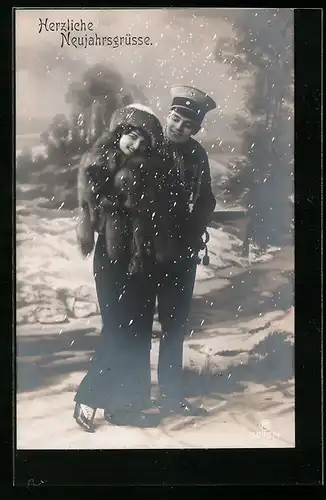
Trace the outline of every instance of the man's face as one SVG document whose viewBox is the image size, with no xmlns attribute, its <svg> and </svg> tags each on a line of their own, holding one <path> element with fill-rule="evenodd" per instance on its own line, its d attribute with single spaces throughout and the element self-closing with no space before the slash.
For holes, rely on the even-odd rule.
<svg viewBox="0 0 326 500">
<path fill-rule="evenodd" d="M 194 120 L 190 120 L 189 118 L 184 117 L 179 113 L 172 109 L 167 118 L 166 127 L 166 132 L 167 138 L 171 141 L 175 143 L 183 143 L 189 140 L 190 136 L 194 134 L 197 126 Z"/>
<path fill-rule="evenodd" d="M 125 155 L 129 156 L 137 152 L 139 153 L 144 152 L 147 148 L 149 144 L 147 138 L 139 130 L 135 129 L 128 133 L 121 136 L 119 144 L 120 149 Z"/>
</svg>

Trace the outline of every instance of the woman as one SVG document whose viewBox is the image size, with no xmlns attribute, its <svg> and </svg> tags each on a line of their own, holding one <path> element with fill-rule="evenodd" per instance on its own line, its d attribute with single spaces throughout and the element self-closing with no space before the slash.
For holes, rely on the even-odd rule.
<svg viewBox="0 0 326 500">
<path fill-rule="evenodd" d="M 77 423 L 87 432 L 94 432 L 94 418 L 97 408 L 103 408 L 105 419 L 111 421 L 114 414 L 128 407 L 140 410 L 150 403 L 150 360 L 151 338 L 143 333 L 147 330 L 143 319 L 146 315 L 147 304 L 140 290 L 150 276 L 151 262 L 167 257 L 169 237 L 162 224 L 167 218 L 158 213 L 153 189 L 162 185 L 157 177 L 160 167 L 155 151 L 162 139 L 163 133 L 159 120 L 146 107 L 134 105 L 115 112 L 111 122 L 109 132 L 104 134 L 95 145 L 88 163 L 79 170 L 79 202 L 81 210 L 81 218 L 77 232 L 78 241 L 84 257 L 91 252 L 94 244 L 94 230 L 99 233 L 95 248 L 93 269 L 100 311 L 103 323 L 99 348 L 91 361 L 89 370 L 80 385 L 74 399 L 76 403 L 74 417 Z M 145 177 L 138 174 L 145 171 L 150 182 L 140 185 Z M 159 243 L 162 236 L 164 240 L 164 253 Z"/>
</svg>

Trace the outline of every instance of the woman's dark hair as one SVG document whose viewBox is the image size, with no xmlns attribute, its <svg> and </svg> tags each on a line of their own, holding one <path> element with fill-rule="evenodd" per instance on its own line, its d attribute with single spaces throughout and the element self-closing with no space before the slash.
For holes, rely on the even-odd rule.
<svg viewBox="0 0 326 500">
<path fill-rule="evenodd" d="M 119 142 L 122 136 L 136 130 L 140 132 L 145 138 L 148 144 L 146 152 L 151 152 L 151 142 L 149 136 L 144 129 L 127 124 L 121 124 L 112 132 L 106 130 L 95 143 L 93 147 L 94 152 L 97 156 L 103 154 L 107 150 L 119 150 Z"/>
</svg>

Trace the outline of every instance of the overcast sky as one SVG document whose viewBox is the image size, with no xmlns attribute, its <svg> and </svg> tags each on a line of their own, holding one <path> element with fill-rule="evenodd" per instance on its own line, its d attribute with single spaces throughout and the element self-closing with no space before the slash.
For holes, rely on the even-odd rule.
<svg viewBox="0 0 326 500">
<path fill-rule="evenodd" d="M 145 92 L 153 109 L 163 118 L 167 113 L 170 100 L 168 86 L 177 83 L 182 83 L 196 86 L 210 94 L 216 101 L 219 107 L 216 111 L 211 112 L 205 124 L 211 135 L 228 136 L 227 130 L 230 123 L 230 117 L 242 108 L 243 90 L 241 82 L 230 80 L 227 66 L 214 61 L 213 52 L 217 41 L 220 37 L 233 36 L 232 25 L 225 19 L 229 12 L 221 9 L 189 9 L 88 10 L 24 10 L 16 12 L 16 83 L 17 123 L 22 118 L 34 117 L 50 119 L 58 112 L 70 113 L 64 98 L 69 82 L 78 79 L 84 69 L 97 62 L 107 62 L 114 65 L 123 75 L 146 87 Z M 149 36 L 153 45 L 149 46 L 135 47 L 130 46 L 118 48 L 96 46 L 87 48 L 61 47 L 61 33 L 43 31 L 39 33 L 39 18 L 57 22 L 69 19 L 94 22 L 94 32 L 101 36 L 123 36 L 129 33 L 133 36 Z"/>
</svg>

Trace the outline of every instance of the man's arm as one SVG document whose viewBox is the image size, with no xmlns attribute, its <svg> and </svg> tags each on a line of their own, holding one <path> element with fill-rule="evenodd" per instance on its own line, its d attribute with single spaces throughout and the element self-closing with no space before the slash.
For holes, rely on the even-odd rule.
<svg viewBox="0 0 326 500">
<path fill-rule="evenodd" d="M 195 193 L 195 197 L 193 209 L 190 218 L 190 228 L 194 228 L 197 234 L 200 236 L 204 233 L 210 221 L 211 217 L 216 205 L 216 200 L 211 188 L 211 177 L 209 164 L 207 155 L 204 149 L 200 146 L 198 150 L 199 167 L 199 176 L 197 186 L 197 190 Z"/>
</svg>

